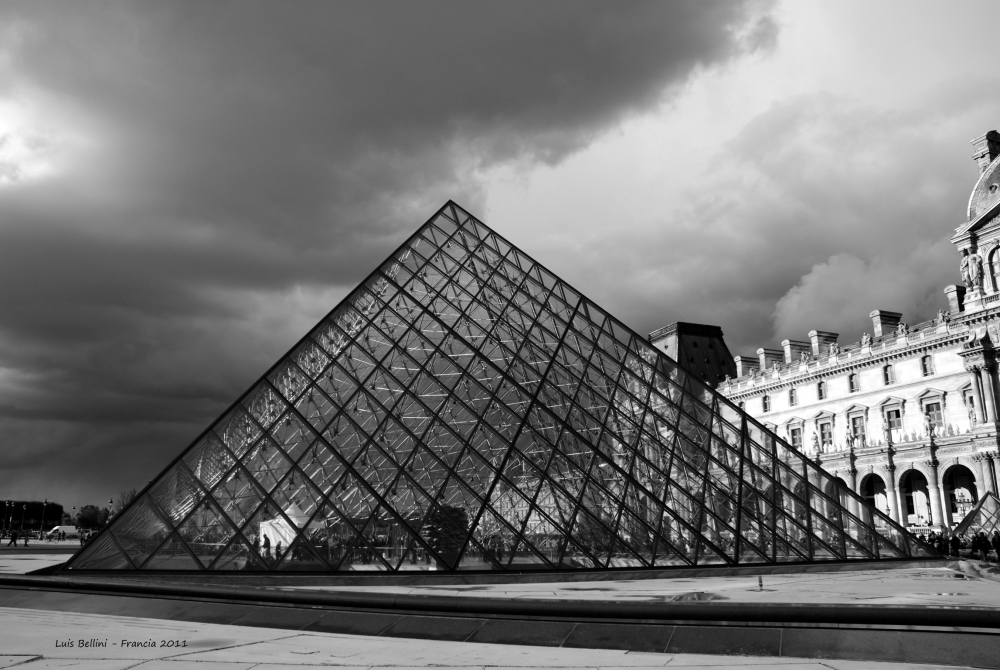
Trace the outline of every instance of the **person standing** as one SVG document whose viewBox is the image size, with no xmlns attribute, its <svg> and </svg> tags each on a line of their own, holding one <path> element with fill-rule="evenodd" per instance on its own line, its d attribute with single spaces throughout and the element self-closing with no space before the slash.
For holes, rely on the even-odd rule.
<svg viewBox="0 0 1000 670">
<path fill-rule="evenodd" d="M 13 545 L 16 549 L 17 545 L 17 540 L 18 538 L 16 529 L 12 529 L 10 535 L 10 540 L 7 546 Z"/>
</svg>

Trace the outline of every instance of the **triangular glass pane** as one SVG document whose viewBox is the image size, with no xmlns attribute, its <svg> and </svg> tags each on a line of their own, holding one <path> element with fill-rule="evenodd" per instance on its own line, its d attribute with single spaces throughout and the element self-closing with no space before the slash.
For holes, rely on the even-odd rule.
<svg viewBox="0 0 1000 670">
<path fill-rule="evenodd" d="M 208 500 L 196 508 L 180 527 L 177 532 L 180 538 L 204 566 L 209 566 L 235 535 L 236 531 L 232 524 L 215 503 Z"/>
<path fill-rule="evenodd" d="M 176 526 L 204 496 L 204 492 L 194 477 L 183 463 L 178 463 L 172 468 L 154 485 L 150 489 L 149 493 L 161 511 L 165 513 Z"/>
<path fill-rule="evenodd" d="M 118 518 L 111 523 L 110 528 L 119 544 L 135 565 L 140 566 L 151 553 L 157 548 L 170 532 L 170 528 L 158 514 L 152 501 L 147 496 L 141 496 Z"/>
<path fill-rule="evenodd" d="M 187 549 L 184 543 L 175 532 L 161 546 L 142 566 L 142 570 L 200 570 L 205 569 Z"/>
<path fill-rule="evenodd" d="M 268 567 L 258 554 L 250 546 L 242 536 L 237 535 L 233 540 L 218 556 L 215 561 L 209 568 L 214 571 L 235 571 L 239 570 L 250 571 L 264 570 Z"/>
<path fill-rule="evenodd" d="M 120 550 L 115 542 L 109 534 L 103 534 L 87 544 L 85 548 L 72 559 L 68 567 L 72 570 L 109 570 L 132 569 L 132 564 L 129 560 Z"/>
</svg>

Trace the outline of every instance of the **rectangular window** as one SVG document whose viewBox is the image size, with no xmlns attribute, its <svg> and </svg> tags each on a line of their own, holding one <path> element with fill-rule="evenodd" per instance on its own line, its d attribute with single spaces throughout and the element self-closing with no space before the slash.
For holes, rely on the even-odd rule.
<svg viewBox="0 0 1000 670">
<path fill-rule="evenodd" d="M 851 434 L 857 439 L 865 438 L 865 424 L 863 416 L 855 416 L 851 418 Z"/>
<path fill-rule="evenodd" d="M 832 428 L 831 423 L 827 422 L 819 424 L 820 432 L 820 441 L 822 445 L 827 445 L 832 444 Z"/>
<path fill-rule="evenodd" d="M 926 413 L 930 414 L 933 424 L 937 427 L 943 427 L 943 414 L 941 410 L 941 404 L 937 402 L 926 403 L 924 408 Z"/>
<path fill-rule="evenodd" d="M 890 429 L 895 430 L 901 428 L 901 415 L 900 410 L 896 409 L 891 409 L 886 411 L 886 418 L 888 421 Z"/>
<path fill-rule="evenodd" d="M 895 383 L 894 367 L 891 365 L 886 365 L 883 370 L 884 374 L 884 381 L 885 385 L 890 385 Z"/>
<path fill-rule="evenodd" d="M 793 447 L 801 450 L 802 444 L 802 429 L 797 427 L 795 428 L 791 428 L 789 433 L 790 435 L 790 441 Z"/>
<path fill-rule="evenodd" d="M 826 387 L 825 382 L 820 381 L 817 386 L 818 400 L 822 400 L 826 399 Z"/>
<path fill-rule="evenodd" d="M 857 374 L 849 374 L 849 388 L 850 392 L 857 392 L 859 389 L 858 378 Z"/>
<path fill-rule="evenodd" d="M 933 364 L 933 360 L 931 355 L 927 355 L 921 358 L 921 368 L 923 376 L 929 376 L 934 374 Z"/>
<path fill-rule="evenodd" d="M 797 395 L 795 389 L 789 389 L 789 406 L 797 406 Z"/>
</svg>

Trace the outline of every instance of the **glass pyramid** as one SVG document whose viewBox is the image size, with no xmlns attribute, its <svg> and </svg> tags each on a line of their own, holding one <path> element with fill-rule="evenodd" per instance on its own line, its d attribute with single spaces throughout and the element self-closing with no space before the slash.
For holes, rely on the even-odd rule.
<svg viewBox="0 0 1000 670">
<path fill-rule="evenodd" d="M 193 443 L 66 566 L 69 570 L 252 571 L 448 571 L 622 569 L 896 559 L 938 555 L 836 480 L 578 292 L 450 201 Z"/>
<path fill-rule="evenodd" d="M 957 526 L 952 531 L 952 535 L 962 535 L 971 531 L 975 533 L 984 532 L 991 538 L 993 533 L 1000 530 L 1000 498 L 988 490 L 976 505 L 971 509 Z"/>
</svg>

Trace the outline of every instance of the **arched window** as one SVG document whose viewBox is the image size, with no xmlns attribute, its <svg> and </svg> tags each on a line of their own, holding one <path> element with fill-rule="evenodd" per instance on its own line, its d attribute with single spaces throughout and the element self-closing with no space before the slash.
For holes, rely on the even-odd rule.
<svg viewBox="0 0 1000 670">
<path fill-rule="evenodd" d="M 934 368 L 932 355 L 928 354 L 921 358 L 921 369 L 923 376 L 929 376 L 934 374 Z"/>
<path fill-rule="evenodd" d="M 849 391 L 852 393 L 859 391 L 859 384 L 858 375 L 855 373 L 851 373 L 848 378 L 849 386 Z"/>
<path fill-rule="evenodd" d="M 820 381 L 817 385 L 817 395 L 819 400 L 823 400 L 826 399 L 827 395 L 826 385 L 824 381 Z"/>
<path fill-rule="evenodd" d="M 797 396 L 796 389 L 793 388 L 788 391 L 788 398 L 789 406 L 797 406 Z"/>
<path fill-rule="evenodd" d="M 883 377 L 885 385 L 890 385 L 895 383 L 894 365 L 888 364 L 883 367 Z"/>
<path fill-rule="evenodd" d="M 763 412 L 770 412 L 770 398 L 767 394 L 762 397 L 762 404 Z"/>
</svg>

